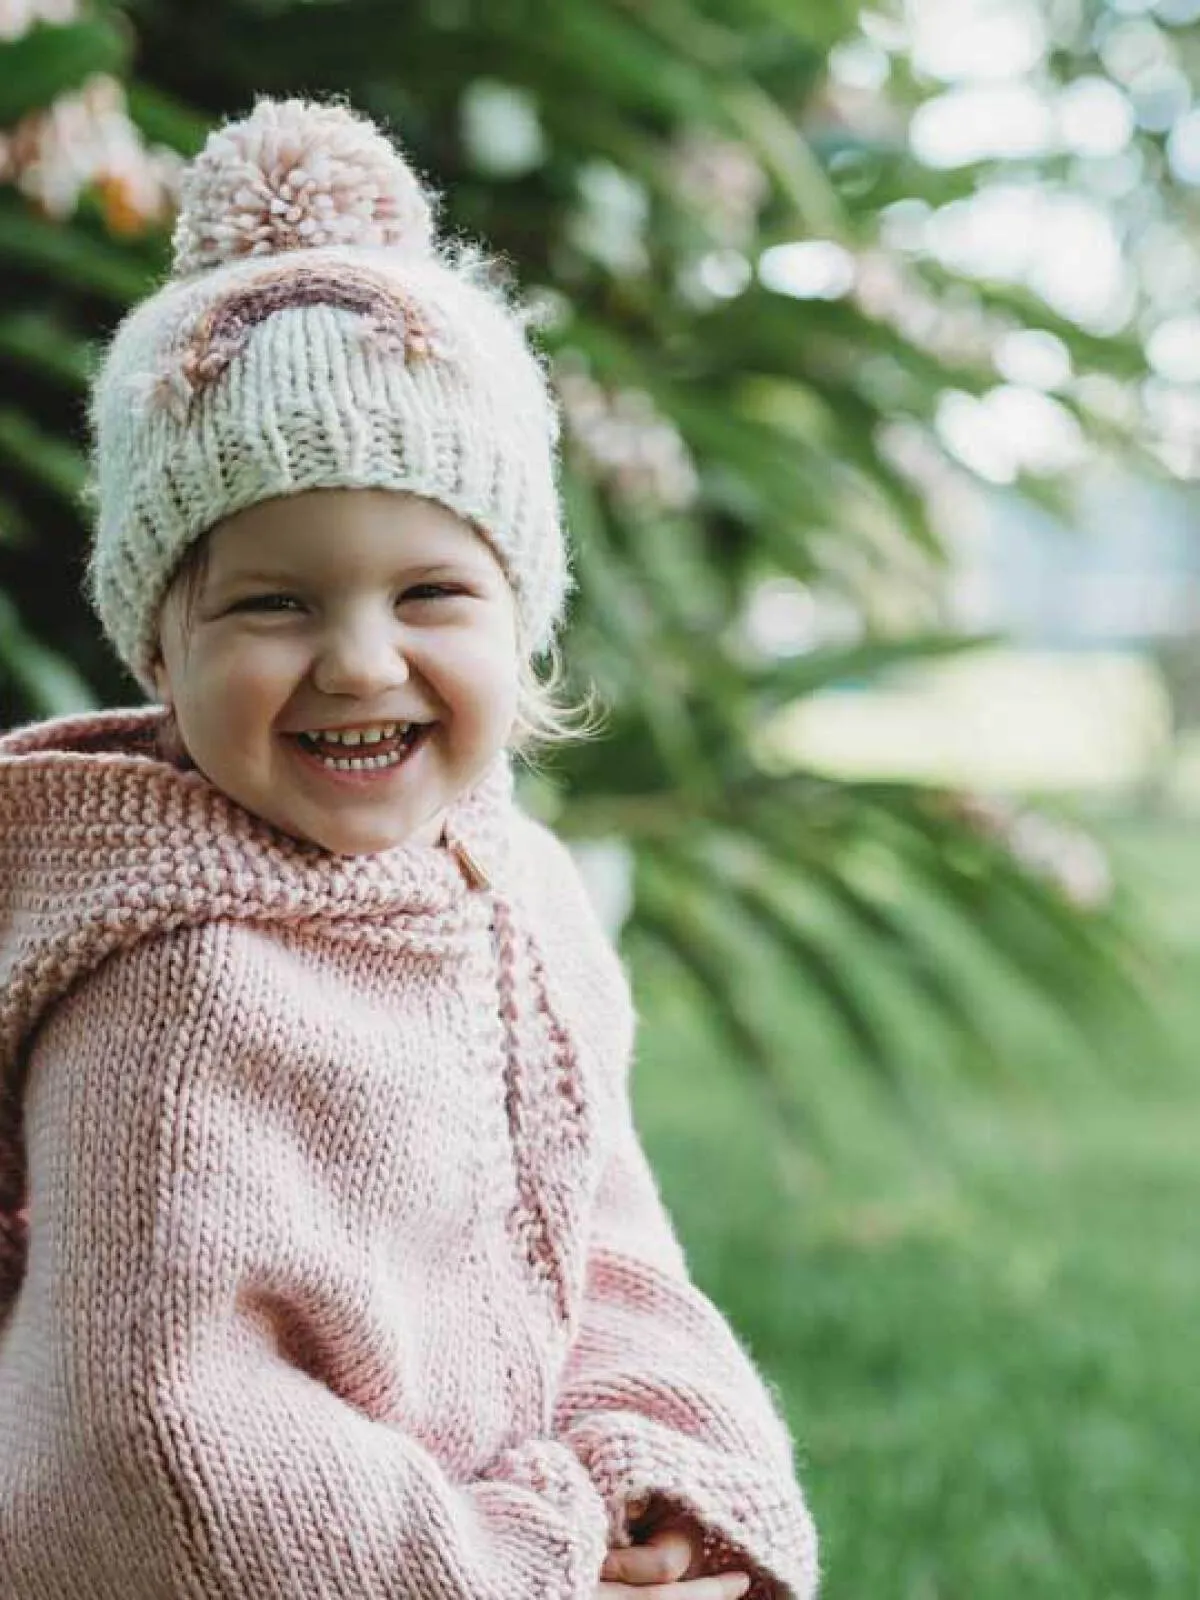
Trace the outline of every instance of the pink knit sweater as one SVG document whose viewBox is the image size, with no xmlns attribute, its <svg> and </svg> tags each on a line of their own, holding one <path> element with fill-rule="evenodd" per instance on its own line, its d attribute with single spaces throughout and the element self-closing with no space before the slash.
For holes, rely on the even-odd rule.
<svg viewBox="0 0 1200 1600">
<path fill-rule="evenodd" d="M 805 1600 L 815 1592 L 815 1543 L 780 1411 L 727 1322 L 693 1285 L 631 1120 L 628 1089 L 633 1020 L 627 981 L 562 844 L 514 806 L 507 757 L 451 809 L 444 847 L 405 846 L 370 857 L 339 857 L 288 839 L 154 752 L 156 709 L 61 717 L 0 738 L 0 1596 L 26 1600 L 593 1600 L 607 1544 L 628 1544 L 627 1501 L 648 1491 L 701 1521 L 711 1570 L 748 1566 L 758 1600 Z"/>
</svg>

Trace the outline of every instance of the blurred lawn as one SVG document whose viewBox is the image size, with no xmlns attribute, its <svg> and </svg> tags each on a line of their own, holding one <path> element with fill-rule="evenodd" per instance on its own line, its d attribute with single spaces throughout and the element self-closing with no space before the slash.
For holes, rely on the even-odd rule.
<svg viewBox="0 0 1200 1600">
<path fill-rule="evenodd" d="M 643 1030 L 634 1096 L 644 1139 L 698 1280 L 720 1304 L 781 1396 L 799 1442 L 801 1473 L 823 1536 L 824 1600 L 1195 1600 L 1200 1593 L 1200 1390 L 1195 1351 L 1200 1315 L 1200 1076 L 1190 1046 L 1200 1035 L 1200 828 L 1127 825 L 1110 836 L 1144 895 L 1150 919 L 1177 955 L 1160 1003 L 1176 1061 L 1131 1060 L 1118 1085 L 1081 1070 L 1081 1050 L 994 976 L 988 1011 L 1019 1070 L 985 1103 L 932 1072 L 925 1144 L 900 1137 L 856 1089 L 843 1091 L 838 1159 L 827 1164 L 781 1161 L 765 1114 L 674 976 L 631 946 Z M 831 1080 L 845 1046 L 776 979 L 760 998 L 794 1040 L 797 1071 Z M 945 1058 L 945 1041 L 915 1020 L 914 1050 Z M 1031 1084 L 1044 1077 L 1058 1093 L 1036 1096 Z"/>
</svg>

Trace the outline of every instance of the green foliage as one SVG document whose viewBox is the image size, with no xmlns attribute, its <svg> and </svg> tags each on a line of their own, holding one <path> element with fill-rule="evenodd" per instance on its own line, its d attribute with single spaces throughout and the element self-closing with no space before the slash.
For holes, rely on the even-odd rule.
<svg viewBox="0 0 1200 1600">
<path fill-rule="evenodd" d="M 90 709 L 94 704 L 92 693 L 70 663 L 28 634 L 7 597 L 0 595 L 0 680 L 15 688 L 36 715 L 53 716 Z"/>
<path fill-rule="evenodd" d="M 36 24 L 21 38 L 0 43 L 0 127 L 10 127 L 28 113 L 41 109 L 66 92 L 76 88 L 93 73 L 121 74 L 128 68 L 129 42 L 125 32 L 106 19 L 93 18 L 65 25 Z"/>
<path fill-rule="evenodd" d="M 82 223 L 68 228 L 36 214 L 10 194 L 0 192 L 0 261 L 6 274 L 23 287 L 30 277 L 38 282 L 38 294 L 27 292 L 21 299 L 39 310 L 45 302 L 47 288 L 75 297 L 96 297 L 110 303 L 105 312 L 111 317 L 113 307 L 121 311 L 153 287 L 152 265 L 126 246 L 102 236 Z"/>
<path fill-rule="evenodd" d="M 1194 1059 L 1200 970 L 1200 852 L 1189 824 L 1122 830 L 1115 843 L 1129 879 L 1175 958 L 1158 997 L 1176 1070 L 1130 1062 L 1123 1087 L 1095 1077 L 1070 1040 L 1029 1015 L 1024 994 L 995 966 L 980 969 L 970 993 L 976 1017 L 1020 1075 L 975 1091 L 937 1071 L 942 1031 L 930 1014 L 903 1022 L 926 1135 L 915 1148 L 853 1094 L 836 1035 L 806 998 L 766 982 L 745 1001 L 788 1047 L 795 1076 L 828 1081 L 834 1160 L 796 1162 L 782 1149 L 776 1125 L 697 1012 L 689 983 L 650 950 L 638 949 L 642 1052 L 635 1083 L 638 1121 L 698 1282 L 725 1309 L 779 1395 L 798 1442 L 797 1465 L 822 1536 L 823 1593 L 835 1600 L 968 1596 L 975 1600 L 1007 1600 L 1015 1588 L 1036 1600 L 1110 1600 L 1114 1596 L 1191 1600 L 1200 1553 L 1190 1470 L 1200 1418 L 1189 1343 L 1178 1334 L 1200 1314 L 1200 1281 L 1194 1268 L 1200 1090 Z"/>
<path fill-rule="evenodd" d="M 875 1013 L 871 976 L 883 968 L 947 1024 L 965 1062 L 991 1060 L 963 989 L 899 882 L 938 906 L 945 940 L 974 939 L 1087 1025 L 1097 984 L 1130 994 L 1135 976 L 1119 910 L 1082 910 L 941 797 L 913 789 L 834 783 L 776 770 L 762 753 L 769 718 L 789 700 L 963 647 L 917 599 L 943 560 L 921 496 L 882 447 L 882 430 L 898 415 L 927 430 L 945 388 L 979 394 L 994 380 L 985 355 L 932 349 L 856 303 L 787 299 L 752 282 L 732 295 L 703 287 L 714 254 L 749 266 L 766 243 L 817 234 L 856 247 L 875 242 L 881 207 L 905 193 L 942 201 L 969 191 L 975 176 L 918 170 L 902 139 L 865 141 L 823 114 L 825 59 L 858 17 L 849 3 L 797 6 L 790 0 L 569 0 L 435 0 L 400 8 L 391 0 L 132 0 L 0 47 L 0 120 L 17 116 L 103 71 L 128 75 L 129 118 L 144 140 L 192 155 L 215 117 L 245 110 L 253 93 L 337 93 L 386 121 L 445 194 L 445 226 L 483 237 L 549 305 L 541 338 L 562 372 L 581 372 L 609 410 L 633 398 L 647 420 L 634 434 L 649 454 L 636 473 L 608 458 L 568 406 L 563 483 L 582 589 L 566 649 L 577 686 L 597 682 L 613 710 L 606 742 L 561 750 L 544 765 L 565 834 L 623 834 L 637 854 L 635 931 L 681 962 L 784 1119 L 804 1128 L 822 1087 L 796 1083 L 744 998 L 745 963 L 768 949 L 834 1016 L 858 1068 L 903 1099 L 905 1051 Z M 12 189 L 0 191 L 0 570 L 3 709 L 9 721 L 70 703 L 77 690 L 52 666 L 70 659 L 100 702 L 127 699 L 131 686 L 102 648 L 77 592 L 86 534 L 82 403 L 95 349 L 122 311 L 157 282 L 166 265 L 166 224 L 137 231 L 112 196 L 90 189 L 71 216 L 52 215 Z M 759 579 L 784 573 L 833 593 L 861 619 L 860 640 L 778 663 L 756 658 L 744 640 L 745 605 Z M 1127 377 L 1143 366 L 1133 343 L 1085 336 L 1033 300 L 1001 286 L 956 284 L 923 267 L 924 286 L 1061 335 L 1083 367 Z M 526 138 L 506 166 L 492 137 L 472 131 L 468 97 L 483 84 Z M 733 161 L 723 180 L 685 172 L 696 141 Z M 908 629 L 882 621 L 899 592 L 912 599 Z M 680 492 L 681 460 L 695 481 Z"/>
</svg>

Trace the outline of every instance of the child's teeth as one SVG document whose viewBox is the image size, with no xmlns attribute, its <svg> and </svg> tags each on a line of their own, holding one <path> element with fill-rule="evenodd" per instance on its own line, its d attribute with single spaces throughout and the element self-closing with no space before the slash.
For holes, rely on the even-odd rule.
<svg viewBox="0 0 1200 1600">
<path fill-rule="evenodd" d="M 352 746 L 377 743 L 384 739 L 393 737 L 399 729 L 402 734 L 407 734 L 410 725 L 387 724 L 365 729 L 344 729 L 312 730 L 306 736 L 315 741 Z"/>
<path fill-rule="evenodd" d="M 388 753 L 339 757 L 323 753 L 318 748 L 313 752 L 324 765 L 340 770 L 362 770 L 394 766 L 403 761 L 416 741 L 417 727 L 412 724 L 389 724 L 380 729 L 328 731 L 324 733 L 314 733 L 306 736 L 314 741 L 322 741 L 328 744 L 364 745 L 375 744 L 392 737 L 399 728 L 403 743 Z"/>
</svg>

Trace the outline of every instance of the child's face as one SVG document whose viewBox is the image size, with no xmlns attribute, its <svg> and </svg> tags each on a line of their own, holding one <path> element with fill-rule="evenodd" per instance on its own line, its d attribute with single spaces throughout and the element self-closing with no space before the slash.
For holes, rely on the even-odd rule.
<svg viewBox="0 0 1200 1600">
<path fill-rule="evenodd" d="M 404 842 L 437 843 L 445 807 L 479 778 L 511 734 L 519 679 L 515 612 L 510 587 L 490 547 L 470 525 L 442 506 L 406 493 L 332 488 L 266 501 L 221 521 L 211 532 L 199 591 L 190 607 L 177 580 L 163 605 L 156 679 L 160 695 L 174 710 L 183 743 L 196 766 L 224 793 L 288 833 L 346 855 L 378 851 Z M 330 762 L 396 757 L 399 740 L 313 748 L 297 735 L 329 729 L 371 729 L 388 724 L 426 723 L 415 746 L 393 765 L 339 771 Z"/>
</svg>

